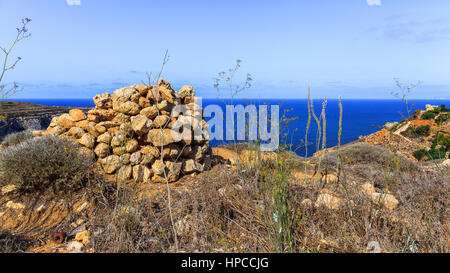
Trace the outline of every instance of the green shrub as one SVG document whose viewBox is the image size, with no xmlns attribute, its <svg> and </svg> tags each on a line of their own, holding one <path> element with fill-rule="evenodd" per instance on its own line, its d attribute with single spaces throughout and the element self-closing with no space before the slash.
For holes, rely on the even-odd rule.
<svg viewBox="0 0 450 273">
<path fill-rule="evenodd" d="M 435 137 L 432 144 L 431 148 L 434 149 L 435 149 L 437 145 L 440 145 L 446 152 L 449 151 L 450 151 L 450 136 L 446 136 L 440 133 L 437 133 Z"/>
<path fill-rule="evenodd" d="M 424 125 L 420 126 L 415 129 L 415 133 L 420 136 L 428 136 L 430 133 L 430 125 Z"/>
<path fill-rule="evenodd" d="M 423 125 L 414 129 L 413 127 L 410 127 L 406 130 L 400 133 L 404 136 L 414 138 L 422 136 L 428 136 L 430 133 L 430 125 Z"/>
<path fill-rule="evenodd" d="M 1 144 L 5 147 L 13 146 L 18 144 L 22 142 L 30 139 L 34 137 L 32 131 L 28 130 L 20 132 L 16 133 L 13 133 L 6 136 Z"/>
<path fill-rule="evenodd" d="M 446 152 L 444 148 L 441 148 L 437 149 L 430 149 L 427 153 L 429 160 L 441 159 L 445 159 Z"/>
<path fill-rule="evenodd" d="M 432 110 L 429 111 L 432 112 L 436 114 L 439 114 L 441 112 L 441 108 L 439 107 L 437 107 Z"/>
<path fill-rule="evenodd" d="M 413 156 L 419 161 L 427 154 L 427 151 L 425 149 L 421 149 L 413 152 Z"/>
<path fill-rule="evenodd" d="M 54 136 L 46 136 L 28 140 L 14 146 L 9 147 L 0 152 L 0 185 L 13 184 L 17 186 L 20 193 L 29 193 L 42 192 L 52 188 L 54 192 L 62 191 L 66 191 L 70 192 L 77 189 L 86 182 L 89 174 L 89 170 L 93 162 L 93 158 L 80 151 L 78 144 L 70 140 L 61 138 Z"/>
<path fill-rule="evenodd" d="M 434 119 L 436 116 L 436 114 L 431 111 L 428 111 L 424 113 L 421 117 L 421 119 L 426 120 Z"/>
<path fill-rule="evenodd" d="M 441 114 L 435 119 L 437 120 L 435 120 L 438 125 L 442 125 L 447 119 L 448 121 L 449 115 L 447 114 Z"/>
</svg>

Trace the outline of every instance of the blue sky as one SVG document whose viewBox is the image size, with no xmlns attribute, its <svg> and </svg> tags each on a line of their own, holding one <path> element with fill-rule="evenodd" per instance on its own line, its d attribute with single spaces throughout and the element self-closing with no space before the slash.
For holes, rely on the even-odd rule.
<svg viewBox="0 0 450 273">
<path fill-rule="evenodd" d="M 170 59 L 162 75 L 178 88 L 185 84 L 194 86 L 201 97 L 216 97 L 213 78 L 220 72 L 232 67 L 237 59 L 242 59 L 241 75 L 252 73 L 254 86 L 240 96 L 250 98 L 280 97 L 291 98 L 305 98 L 308 83 L 311 83 L 313 97 L 374 98 L 392 98 L 390 93 L 396 90 L 393 78 L 398 78 L 405 84 L 423 81 L 422 85 L 411 95 L 416 98 L 450 98 L 450 0 L 327 0 L 283 1 L 251 0 L 203 1 L 73 0 L 0 0 L 0 45 L 7 46 L 15 35 L 15 29 L 24 17 L 33 18 L 29 28 L 33 36 L 17 45 L 14 55 L 24 58 L 15 70 L 7 75 L 5 82 L 18 81 L 25 90 L 15 96 L 20 98 L 65 97 L 89 97 L 146 79 L 146 72 L 158 72 L 165 50 L 169 50 Z"/>
</svg>

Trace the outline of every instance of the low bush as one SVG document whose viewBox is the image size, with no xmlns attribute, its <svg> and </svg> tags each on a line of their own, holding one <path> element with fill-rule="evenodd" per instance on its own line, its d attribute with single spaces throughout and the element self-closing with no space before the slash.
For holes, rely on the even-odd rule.
<svg viewBox="0 0 450 273">
<path fill-rule="evenodd" d="M 344 160 L 343 164 L 351 164 L 349 165 L 359 164 L 367 166 L 367 164 L 371 164 L 368 170 L 374 169 L 384 165 L 385 166 L 391 164 L 393 159 L 398 157 L 394 153 L 383 147 L 379 146 L 371 145 L 363 143 L 356 143 L 343 148 L 338 152 Z M 418 167 L 411 161 L 403 158 L 399 158 L 398 167 L 403 171 L 417 171 Z"/>
<path fill-rule="evenodd" d="M 441 108 L 439 107 L 434 108 L 433 110 L 429 110 L 432 112 L 436 114 L 439 114 L 441 112 Z"/>
<path fill-rule="evenodd" d="M 415 129 L 415 133 L 420 136 L 428 136 L 430 133 L 430 125 L 424 125 L 420 126 Z"/>
<path fill-rule="evenodd" d="M 450 151 L 450 136 L 448 135 L 444 135 L 440 133 L 437 133 L 435 137 L 432 144 L 431 148 L 434 149 L 439 145 L 440 146 L 447 152 Z"/>
<path fill-rule="evenodd" d="M 431 111 L 428 111 L 424 113 L 421 117 L 422 120 L 428 120 L 433 119 L 437 116 L 436 115 L 435 113 Z"/>
<path fill-rule="evenodd" d="M 438 125 L 442 125 L 444 122 L 448 120 L 449 116 L 448 114 L 440 114 L 435 120 Z"/>
<path fill-rule="evenodd" d="M 430 149 L 427 153 L 428 156 L 430 160 L 443 159 L 445 159 L 446 153 L 446 152 L 444 148 L 441 148 L 437 149 Z"/>
<path fill-rule="evenodd" d="M 419 149 L 421 150 L 414 151 L 412 155 L 419 161 L 427 154 L 427 151 L 424 149 Z"/>
<path fill-rule="evenodd" d="M 30 139 L 34 137 L 34 136 L 31 130 L 27 130 L 25 131 L 19 132 L 10 134 L 6 136 L 1 144 L 5 147 L 13 146 L 18 144 L 22 142 Z"/>
<path fill-rule="evenodd" d="M 89 175 L 89 169 L 92 165 L 94 159 L 81 151 L 78 144 L 70 140 L 61 138 L 54 136 L 45 136 L 39 138 L 31 139 L 5 149 L 0 154 L 0 186 L 6 184 L 13 184 L 17 186 L 19 193 L 29 193 L 42 192 L 52 188 L 55 193 L 58 191 L 71 191 L 80 187 L 86 182 Z"/>
<path fill-rule="evenodd" d="M 450 112 L 450 109 L 448 108 L 446 108 L 445 104 L 442 104 L 440 108 L 440 111 L 443 112 Z"/>
<path fill-rule="evenodd" d="M 429 136 L 430 134 L 430 125 L 423 125 L 416 128 L 410 127 L 406 130 L 400 133 L 402 134 L 402 135 L 407 137 L 416 138 L 422 136 Z"/>
</svg>

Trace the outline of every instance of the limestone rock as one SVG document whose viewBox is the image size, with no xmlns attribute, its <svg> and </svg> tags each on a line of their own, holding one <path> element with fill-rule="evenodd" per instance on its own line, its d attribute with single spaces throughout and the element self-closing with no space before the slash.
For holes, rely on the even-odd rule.
<svg viewBox="0 0 450 273">
<path fill-rule="evenodd" d="M 128 136 L 132 137 L 133 135 L 133 131 L 131 126 L 131 122 L 125 122 L 120 125 L 119 130 L 121 132 L 127 136 Z"/>
<path fill-rule="evenodd" d="M 117 112 L 115 110 L 111 109 L 93 109 L 87 112 L 89 113 L 87 114 L 96 115 L 100 117 L 105 120 L 110 121 L 117 115 Z"/>
<path fill-rule="evenodd" d="M 175 91 L 171 85 L 170 84 L 170 83 L 163 79 L 159 79 L 158 82 L 158 91 L 161 96 L 163 100 L 167 100 L 170 103 L 174 103 L 174 101 L 177 97 L 177 95 Z"/>
<path fill-rule="evenodd" d="M 49 125 L 49 127 L 54 127 L 58 125 L 58 121 L 59 117 L 58 116 L 54 116 L 56 117 L 53 117 Z"/>
<path fill-rule="evenodd" d="M 133 169 L 132 167 L 128 165 L 125 165 L 121 167 L 118 172 L 118 179 L 121 181 L 127 180 L 131 178 L 132 177 Z"/>
<path fill-rule="evenodd" d="M 165 128 L 166 123 L 170 120 L 170 117 L 166 115 L 162 115 L 155 117 L 155 119 L 153 121 L 153 127 L 158 129 L 159 128 Z"/>
<path fill-rule="evenodd" d="M 335 196 L 331 192 L 327 191 L 323 191 L 323 193 L 320 193 L 316 201 L 315 206 L 317 207 L 324 206 L 330 209 L 338 209 L 343 205 L 343 201 L 342 199 Z"/>
<path fill-rule="evenodd" d="M 180 174 L 182 167 L 182 163 L 180 162 L 176 162 L 166 161 L 165 163 L 167 170 L 168 168 L 167 178 L 169 182 L 173 182 L 177 180 Z"/>
<path fill-rule="evenodd" d="M 112 122 L 119 124 L 129 122 L 131 117 L 129 115 L 121 113 L 118 113 L 112 120 Z"/>
<path fill-rule="evenodd" d="M 107 130 L 107 128 L 99 124 L 97 124 L 93 127 L 97 130 L 98 133 L 99 131 L 99 134 L 102 134 L 106 132 Z"/>
<path fill-rule="evenodd" d="M 68 132 L 69 134 L 70 135 L 78 139 L 79 138 L 81 138 L 85 133 L 86 132 L 82 129 L 78 127 L 74 127 L 70 128 Z"/>
<path fill-rule="evenodd" d="M 301 204 L 305 206 L 309 206 L 308 207 L 312 206 L 312 201 L 310 199 L 306 198 L 307 199 L 302 200 Z"/>
<path fill-rule="evenodd" d="M 86 119 L 86 115 L 79 109 L 71 109 L 69 112 L 70 117 L 71 115 L 72 120 L 76 122 L 79 121 Z"/>
<path fill-rule="evenodd" d="M 101 164 L 105 172 L 109 174 L 113 173 L 121 167 L 120 157 L 116 155 L 111 155 L 101 160 Z"/>
<path fill-rule="evenodd" d="M 104 93 L 100 95 L 96 95 L 93 99 L 96 106 L 96 107 L 104 109 L 107 109 L 112 107 L 112 103 L 111 96 L 110 94 L 105 92 L 106 93 Z"/>
<path fill-rule="evenodd" d="M 111 146 L 115 147 L 119 146 L 123 146 L 125 145 L 126 137 L 125 135 L 121 134 L 117 134 L 112 138 L 111 142 Z"/>
<path fill-rule="evenodd" d="M 10 201 L 9 200 L 6 204 L 6 207 L 9 208 L 18 210 L 20 209 L 24 209 L 25 207 L 25 205 L 21 203 Z"/>
<path fill-rule="evenodd" d="M 197 162 L 192 159 L 191 159 L 184 161 L 183 171 L 185 174 L 189 174 L 195 172 L 202 172 L 204 167 L 203 166 L 203 165 Z"/>
<path fill-rule="evenodd" d="M 109 155 L 110 153 L 110 146 L 108 144 L 104 143 L 100 143 L 95 147 L 94 151 L 96 155 L 100 158 L 103 158 Z"/>
<path fill-rule="evenodd" d="M 154 173 L 153 173 L 152 169 L 146 166 L 144 166 L 144 170 L 143 181 L 146 182 L 150 181 Z"/>
<path fill-rule="evenodd" d="M 159 108 L 160 114 L 165 114 L 164 111 L 168 111 L 171 105 L 167 102 L 169 101 L 164 100 L 159 103 L 158 103 L 156 107 L 157 107 L 158 110 Z"/>
<path fill-rule="evenodd" d="M 133 167 L 133 178 L 135 182 L 145 182 L 149 181 L 152 175 L 152 173 L 151 169 L 145 166 L 141 165 L 137 165 Z"/>
<path fill-rule="evenodd" d="M 372 196 L 372 201 L 376 204 L 380 204 L 384 207 L 390 210 L 392 210 L 397 207 L 397 206 L 399 202 L 393 195 L 384 193 L 372 193 L 371 198 Z"/>
<path fill-rule="evenodd" d="M 128 165 L 130 162 L 131 155 L 128 153 L 123 153 L 125 154 L 121 154 L 120 157 L 120 162 L 125 165 Z"/>
<path fill-rule="evenodd" d="M 76 122 L 75 126 L 80 128 L 86 131 L 87 131 L 89 126 L 90 122 L 89 120 L 84 120 Z"/>
<path fill-rule="evenodd" d="M 336 175 L 332 174 L 328 174 L 323 176 L 322 177 L 321 179 L 322 183 L 337 183 L 338 179 Z"/>
<path fill-rule="evenodd" d="M 141 96 L 145 97 L 146 96 L 149 89 L 147 85 L 136 85 L 135 87 Z"/>
<path fill-rule="evenodd" d="M 113 147 L 113 154 L 120 156 L 127 153 L 126 148 L 125 146 L 120 146 L 118 147 Z"/>
<path fill-rule="evenodd" d="M 150 146 L 145 146 L 141 147 L 141 153 L 146 154 L 148 154 L 155 158 L 158 158 L 160 155 L 160 149 L 156 148 L 158 147 Z"/>
<path fill-rule="evenodd" d="M 140 97 L 139 100 L 139 106 L 144 109 L 145 108 L 149 107 L 151 106 L 150 101 L 150 100 L 145 97 Z"/>
<path fill-rule="evenodd" d="M 129 139 L 131 140 L 127 141 L 126 146 L 126 150 L 128 153 L 132 153 L 136 151 L 138 147 L 138 141 L 135 139 Z"/>
<path fill-rule="evenodd" d="M 203 158 L 208 152 L 209 150 L 209 146 L 207 145 L 194 145 L 192 148 L 192 155 L 194 159 L 198 162 L 200 162 Z"/>
<path fill-rule="evenodd" d="M 136 152 L 132 154 L 131 153 L 130 162 L 132 165 L 136 165 L 140 163 L 141 161 L 141 154 L 140 152 Z"/>
<path fill-rule="evenodd" d="M 172 144 L 172 143 L 177 142 L 181 140 L 181 137 L 179 133 L 173 130 L 169 129 L 153 129 L 148 132 L 147 137 L 147 142 L 149 142 L 156 146 L 160 147 L 160 146 Z"/>
<path fill-rule="evenodd" d="M 70 241 L 67 245 L 66 249 L 72 253 L 82 253 L 82 249 L 84 246 L 81 242 L 75 241 Z"/>
<path fill-rule="evenodd" d="M 97 142 L 99 142 L 104 143 L 109 145 L 111 142 L 112 137 L 110 133 L 108 132 L 106 132 L 102 134 L 97 137 Z"/>
<path fill-rule="evenodd" d="M 133 116 L 131 119 L 131 127 L 138 135 L 142 135 L 147 133 L 150 129 L 152 126 L 152 120 L 143 115 L 136 115 L 138 116 Z"/>
<path fill-rule="evenodd" d="M 141 115 L 146 117 L 150 119 L 154 119 L 157 115 L 158 117 L 158 108 L 157 110 L 156 106 L 149 106 L 151 107 L 147 107 L 141 110 L 140 113 Z"/>
<path fill-rule="evenodd" d="M 79 139 L 79 143 L 83 145 L 88 148 L 93 148 L 95 143 L 95 141 L 93 137 L 90 134 L 86 133 Z"/>
<path fill-rule="evenodd" d="M 112 96 L 111 97 L 111 98 L 113 102 L 113 109 L 116 110 L 114 106 L 115 103 L 119 103 L 120 104 L 128 101 L 134 93 L 138 92 L 136 88 L 132 87 L 123 87 L 125 88 L 121 88 L 114 91 Z"/>
<path fill-rule="evenodd" d="M 84 230 L 86 231 L 83 231 L 76 233 L 75 238 L 75 240 L 80 242 L 84 245 L 87 245 L 90 241 L 90 232 L 88 230 Z"/>
<path fill-rule="evenodd" d="M 363 193 L 369 196 L 370 196 L 377 191 L 375 190 L 374 186 L 371 183 L 367 182 L 365 183 L 361 186 L 362 188 Z"/>
<path fill-rule="evenodd" d="M 179 96 L 181 99 L 185 99 L 187 97 L 191 97 L 195 96 L 195 91 L 193 87 L 185 85 L 185 86 L 182 87 L 179 92 Z"/>
<path fill-rule="evenodd" d="M 153 163 L 155 158 L 152 156 L 148 154 L 142 154 L 141 160 L 140 164 L 145 165 L 147 165 Z"/>
<path fill-rule="evenodd" d="M 121 104 L 117 107 L 117 111 L 121 113 L 131 115 L 135 115 L 139 113 L 141 109 L 137 103 L 129 101 L 128 101 Z"/>
<path fill-rule="evenodd" d="M 152 169 L 155 174 L 161 176 L 165 175 L 164 174 L 165 166 L 162 160 L 156 160 L 152 165 Z"/>
<path fill-rule="evenodd" d="M 96 115 L 88 114 L 87 117 L 87 121 L 89 121 L 97 123 L 100 121 L 100 116 Z"/>
<path fill-rule="evenodd" d="M 9 184 L 4 186 L 1 188 L 1 194 L 4 195 L 14 191 L 17 190 L 17 186 L 13 184 Z"/>
<path fill-rule="evenodd" d="M 161 101 L 161 96 L 156 87 L 154 86 L 149 86 L 149 87 L 146 98 L 150 100 L 152 102 L 157 102 Z"/>
<path fill-rule="evenodd" d="M 100 135 L 100 131 L 99 133 L 98 131 L 95 127 L 95 123 L 93 122 L 89 122 L 88 126 L 87 127 L 87 132 L 93 136 L 95 138 L 96 138 Z"/>
<path fill-rule="evenodd" d="M 57 125 L 61 127 L 69 129 L 70 128 L 75 126 L 75 122 L 69 114 L 62 114 L 57 120 Z"/>
<path fill-rule="evenodd" d="M 51 132 L 54 135 L 60 135 L 64 133 L 64 131 L 65 133 L 67 129 L 63 127 L 59 126 L 55 126 Z"/>
<path fill-rule="evenodd" d="M 179 156 L 180 152 L 180 148 L 175 144 L 171 144 L 169 145 L 164 147 L 163 152 L 163 158 L 177 158 Z"/>
</svg>

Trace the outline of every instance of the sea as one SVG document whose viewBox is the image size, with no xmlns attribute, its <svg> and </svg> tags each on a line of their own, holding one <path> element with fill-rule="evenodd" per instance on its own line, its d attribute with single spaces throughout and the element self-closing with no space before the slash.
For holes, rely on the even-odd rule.
<svg viewBox="0 0 450 273">
<path fill-rule="evenodd" d="M 399 99 L 380 100 L 374 99 L 342 99 L 342 106 L 343 109 L 342 120 L 341 145 L 357 140 L 361 136 L 368 135 L 380 130 L 383 125 L 387 122 L 394 122 L 403 120 L 407 114 L 406 105 Z M 202 107 L 214 104 L 220 106 L 225 114 L 225 105 L 243 105 L 244 107 L 251 104 L 257 105 L 280 105 L 280 111 L 279 116 L 291 119 L 289 123 L 284 125 L 280 122 L 280 142 L 288 144 L 299 156 L 305 156 L 305 135 L 308 116 L 308 104 L 306 99 L 208 99 L 202 98 Z M 332 147 L 338 145 L 339 118 L 340 115 L 338 99 L 328 99 L 326 107 L 326 147 Z M 85 107 L 95 107 L 94 101 L 90 98 L 56 99 L 14 99 L 14 101 L 23 101 L 38 104 L 52 106 Z M 317 125 L 312 117 L 308 137 L 308 157 L 317 150 L 315 142 L 317 131 Z M 450 106 L 450 100 L 415 100 L 411 113 L 418 109 L 425 109 L 425 104 L 437 105 L 439 106 L 443 104 Z M 319 116 L 322 109 L 323 100 L 315 99 L 313 104 L 316 115 Z M 230 141 L 220 140 L 211 140 L 210 143 L 212 147 L 230 143 Z M 210 127 L 209 130 L 214 130 L 214 127 Z M 204 118 L 208 122 L 210 118 Z M 268 111 L 270 114 L 270 107 Z"/>
</svg>

